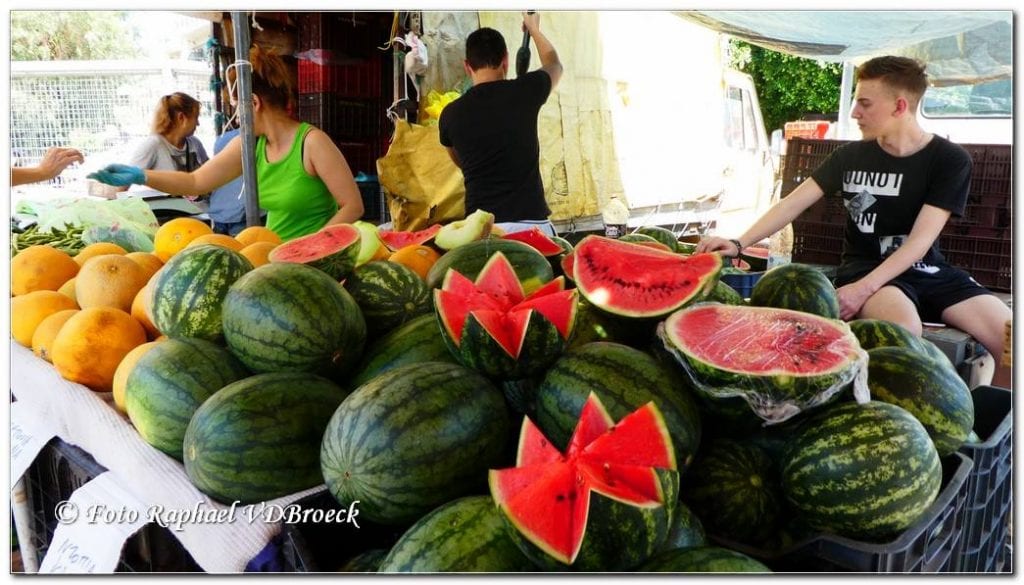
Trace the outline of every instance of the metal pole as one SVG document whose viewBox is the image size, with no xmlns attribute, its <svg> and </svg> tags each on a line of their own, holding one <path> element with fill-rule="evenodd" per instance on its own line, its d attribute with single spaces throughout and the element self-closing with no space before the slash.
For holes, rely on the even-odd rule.
<svg viewBox="0 0 1024 585">
<path fill-rule="evenodd" d="M 243 195 L 245 201 L 246 226 L 259 225 L 258 189 L 255 162 L 255 138 L 253 132 L 252 92 L 251 65 L 248 60 L 251 41 L 248 20 L 245 12 L 233 11 L 231 17 L 233 30 L 236 68 L 236 90 L 238 97 L 239 126 L 242 148 L 242 161 Z"/>
</svg>

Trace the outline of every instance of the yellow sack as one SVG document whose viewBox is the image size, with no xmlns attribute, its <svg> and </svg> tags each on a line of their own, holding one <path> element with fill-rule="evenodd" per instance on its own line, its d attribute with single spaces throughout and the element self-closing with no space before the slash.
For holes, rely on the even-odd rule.
<svg viewBox="0 0 1024 585">
<path fill-rule="evenodd" d="M 465 190 L 463 174 L 450 158 L 445 147 L 440 144 L 438 127 L 434 126 L 423 126 L 399 120 L 397 124 L 395 137 L 385 156 L 376 161 L 379 181 L 384 190 L 394 229 L 404 231 L 420 230 L 433 225 L 463 218 L 465 214 Z"/>
</svg>

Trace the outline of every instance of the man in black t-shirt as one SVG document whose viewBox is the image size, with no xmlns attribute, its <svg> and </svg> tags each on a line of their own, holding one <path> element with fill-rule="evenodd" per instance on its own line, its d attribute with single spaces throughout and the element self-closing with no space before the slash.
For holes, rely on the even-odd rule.
<svg viewBox="0 0 1024 585">
<path fill-rule="evenodd" d="M 539 167 L 539 144 L 537 124 L 539 111 L 563 73 L 556 50 L 539 29 L 539 14 L 524 14 L 523 29 L 529 32 L 542 67 L 514 80 L 506 80 L 509 56 L 503 36 L 491 28 L 480 28 L 467 38 L 464 67 L 474 86 L 443 110 L 439 122 L 440 141 L 447 149 L 452 159 L 464 172 L 466 190 L 465 214 L 481 209 L 494 213 L 497 223 L 524 222 L 543 224 L 553 236 L 548 219 L 550 211 L 546 203 Z"/>
<path fill-rule="evenodd" d="M 943 322 L 966 332 L 981 342 L 997 361 L 1002 357 L 1006 324 L 1013 316 L 1007 306 L 964 272 L 947 264 L 938 247 L 938 238 L 950 215 L 962 215 L 967 201 L 971 172 L 971 157 L 959 146 L 923 130 L 917 122 L 916 110 L 928 84 L 923 65 L 909 58 L 887 56 L 871 59 L 859 67 L 853 113 L 864 139 L 840 147 L 807 179 L 761 217 L 736 241 L 713 236 L 699 243 L 697 252 L 716 251 L 732 254 L 775 233 L 826 194 L 840 193 L 847 212 L 842 260 L 836 280 L 842 319 L 871 318 L 893 321 L 920 336 L 923 321 Z M 1009 372 L 999 371 L 996 376 L 1009 385 Z"/>
</svg>

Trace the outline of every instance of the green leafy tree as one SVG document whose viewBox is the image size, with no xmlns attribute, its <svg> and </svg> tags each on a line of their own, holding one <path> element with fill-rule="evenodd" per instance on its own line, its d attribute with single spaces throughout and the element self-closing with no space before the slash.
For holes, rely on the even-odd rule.
<svg viewBox="0 0 1024 585">
<path fill-rule="evenodd" d="M 11 11 L 11 61 L 89 60 L 120 59 L 137 57 L 137 51 L 133 33 L 126 22 L 124 11 Z"/>
<path fill-rule="evenodd" d="M 768 130 L 782 128 L 785 122 L 797 120 L 804 115 L 813 113 L 830 114 L 838 111 L 842 70 L 842 64 L 824 62 L 790 55 L 770 50 L 738 40 L 732 40 L 730 53 L 733 67 L 751 75 L 757 88 L 763 119 Z"/>
</svg>

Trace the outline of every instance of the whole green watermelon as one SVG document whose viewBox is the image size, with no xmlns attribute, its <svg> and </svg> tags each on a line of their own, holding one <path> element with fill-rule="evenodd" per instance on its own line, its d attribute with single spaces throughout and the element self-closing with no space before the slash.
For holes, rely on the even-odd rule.
<svg viewBox="0 0 1024 585">
<path fill-rule="evenodd" d="M 640 568 L 639 572 L 696 573 L 771 573 L 769 568 L 755 559 L 741 553 L 720 547 L 701 547 L 697 548 L 677 549 L 665 551 L 651 559 Z"/>
<path fill-rule="evenodd" d="M 402 365 L 434 361 L 457 363 L 444 340 L 435 316 L 431 313 L 416 317 L 388 333 L 368 346 L 351 379 L 351 387 L 357 387 L 369 381 L 378 375 Z"/>
<path fill-rule="evenodd" d="M 833 319 L 839 319 L 840 309 L 836 289 L 824 273 L 808 265 L 796 263 L 790 263 L 775 267 L 765 272 L 753 287 L 750 297 L 750 305 L 786 309 L 805 312 Z"/>
<path fill-rule="evenodd" d="M 411 269 L 395 262 L 385 261 L 373 261 L 358 267 L 345 279 L 344 286 L 359 306 L 365 318 L 368 336 L 373 340 L 418 316 L 432 313 L 432 298 L 430 290 L 422 278 Z"/>
</svg>

